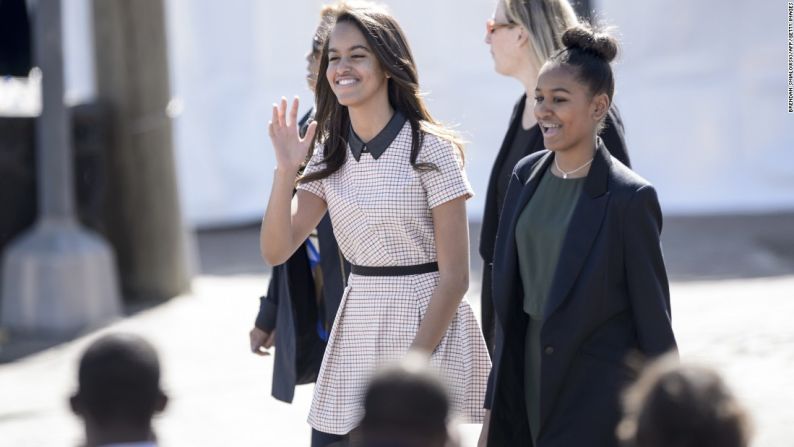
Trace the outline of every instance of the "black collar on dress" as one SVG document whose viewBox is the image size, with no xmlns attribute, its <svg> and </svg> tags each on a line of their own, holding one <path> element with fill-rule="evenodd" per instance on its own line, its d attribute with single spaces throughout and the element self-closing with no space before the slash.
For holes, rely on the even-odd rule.
<svg viewBox="0 0 794 447">
<path fill-rule="evenodd" d="M 378 159 L 395 139 L 402 129 L 407 119 L 401 112 L 396 111 L 385 127 L 373 138 L 369 142 L 365 143 L 357 136 L 351 125 L 349 131 L 349 144 L 353 155 L 356 161 L 359 161 L 360 157 L 363 152 L 369 152 L 374 159 Z"/>
</svg>

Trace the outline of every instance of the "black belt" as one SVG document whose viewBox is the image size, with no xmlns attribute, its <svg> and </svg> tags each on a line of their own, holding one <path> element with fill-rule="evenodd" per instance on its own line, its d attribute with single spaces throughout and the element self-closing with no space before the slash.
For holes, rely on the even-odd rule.
<svg viewBox="0 0 794 447">
<path fill-rule="evenodd" d="M 363 276 L 402 276 L 415 275 L 434 272 L 438 271 L 438 266 L 437 261 L 423 264 L 404 266 L 367 266 L 351 265 L 351 273 Z"/>
</svg>

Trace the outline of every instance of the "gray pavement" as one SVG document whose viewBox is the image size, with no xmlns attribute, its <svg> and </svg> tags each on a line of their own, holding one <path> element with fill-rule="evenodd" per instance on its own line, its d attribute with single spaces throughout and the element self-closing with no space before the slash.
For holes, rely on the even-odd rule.
<svg viewBox="0 0 794 447">
<path fill-rule="evenodd" d="M 0 446 L 50 446 L 77 445 L 81 438 L 80 425 L 68 411 L 67 398 L 74 389 L 76 362 L 81 350 L 100 333 L 121 330 L 138 333 L 150 339 L 160 350 L 164 369 L 164 383 L 171 400 L 166 412 L 155 422 L 163 446 L 305 446 L 310 432 L 306 420 L 313 387 L 299 386 L 293 405 L 282 404 L 269 396 L 273 359 L 254 356 L 248 352 L 247 336 L 258 306 L 257 297 L 267 288 L 266 268 L 259 262 L 255 226 L 231 230 L 200 233 L 198 239 L 203 273 L 194 280 L 192 292 L 155 306 L 133 309 L 125 318 L 66 342 L 10 336 L 0 341 L 0 431 Z M 753 414 L 757 432 L 754 447 L 794 446 L 794 410 L 789 409 L 794 397 L 794 326 L 790 321 L 794 311 L 794 252 L 791 231 L 794 215 L 753 221 L 723 219 L 699 221 L 668 219 L 666 226 L 665 252 L 671 277 L 674 324 L 683 359 L 712 365 L 723 373 Z M 468 299 L 479 309 L 479 272 L 475 271 Z M 474 445 L 478 426 L 463 426 L 464 445 Z M 472 269 L 480 268 L 473 255 Z"/>
</svg>

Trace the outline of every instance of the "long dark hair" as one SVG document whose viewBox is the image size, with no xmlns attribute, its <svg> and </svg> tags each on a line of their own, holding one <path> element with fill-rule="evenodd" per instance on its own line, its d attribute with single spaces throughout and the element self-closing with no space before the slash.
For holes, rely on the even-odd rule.
<svg viewBox="0 0 794 447">
<path fill-rule="evenodd" d="M 383 70 L 389 74 L 388 85 L 388 96 L 391 106 L 405 115 L 411 126 L 412 140 L 410 163 L 416 169 L 421 171 L 437 169 L 433 164 L 416 162 L 422 145 L 425 132 L 453 142 L 463 158 L 463 143 L 457 134 L 443 126 L 430 115 L 420 94 L 417 72 L 413 56 L 403 32 L 396 20 L 387 12 L 374 4 L 366 3 L 349 4 L 341 3 L 336 6 L 335 16 L 328 31 L 337 23 L 351 23 L 361 31 Z M 324 168 L 300 178 L 299 183 L 309 182 L 327 177 L 337 171 L 346 161 L 350 122 L 348 108 L 339 104 L 326 76 L 329 42 L 327 36 L 323 45 L 316 88 L 316 117 L 318 127 L 312 142 L 312 147 L 322 144 Z"/>
</svg>

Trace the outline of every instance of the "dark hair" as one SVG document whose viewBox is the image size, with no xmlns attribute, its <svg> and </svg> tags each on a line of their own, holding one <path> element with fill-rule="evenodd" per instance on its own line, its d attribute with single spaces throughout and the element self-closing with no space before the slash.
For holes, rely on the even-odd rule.
<svg viewBox="0 0 794 447">
<path fill-rule="evenodd" d="M 365 415 L 360 425 L 359 432 L 365 445 L 382 445 L 378 442 L 389 441 L 396 445 L 445 445 L 448 436 L 447 421 L 449 406 L 445 389 L 439 379 L 424 368 L 418 369 L 404 364 L 378 374 L 369 385 L 364 401 Z"/>
<path fill-rule="evenodd" d="M 689 365 L 681 366 L 672 358 L 666 358 L 651 365 L 636 383 L 628 390 L 624 400 L 625 416 L 618 428 L 618 435 L 625 446 L 638 447 L 696 447 L 710 445 L 725 447 L 745 447 L 749 444 L 750 426 L 747 414 L 720 376 L 714 371 L 708 368 Z"/>
<path fill-rule="evenodd" d="M 566 29 L 562 36 L 562 43 L 565 48 L 553 55 L 547 64 L 551 66 L 564 65 L 573 69 L 578 80 L 588 86 L 590 93 L 594 96 L 602 93 L 606 93 L 611 103 L 613 97 L 615 85 L 613 73 L 610 64 L 616 57 L 618 50 L 618 45 L 616 39 L 604 32 L 598 32 L 585 23 Z"/>
<path fill-rule="evenodd" d="M 89 415 L 101 425 L 106 425 L 118 421 L 141 425 L 149 423 L 157 408 L 157 404 L 163 395 L 159 385 L 160 367 L 157 354 L 153 346 L 141 337 L 130 334 L 111 334 L 99 338 L 89 346 L 82 356 L 79 363 L 78 380 L 79 389 L 76 398 L 80 401 L 82 410 Z"/>
<path fill-rule="evenodd" d="M 370 3 L 349 4 L 342 2 L 337 5 L 329 30 L 337 23 L 351 23 L 362 33 L 382 68 L 390 77 L 388 81 L 388 98 L 392 107 L 404 114 L 411 126 L 412 140 L 410 163 L 416 170 L 433 170 L 436 166 L 426 163 L 418 163 L 417 158 L 423 142 L 424 134 L 429 133 L 451 141 L 462 152 L 462 142 L 453 131 L 445 128 L 430 115 L 420 94 L 416 67 L 412 53 L 402 30 L 394 18 L 382 8 Z M 303 183 L 324 178 L 334 173 L 345 163 L 347 156 L 347 145 L 350 120 L 347 107 L 340 105 L 327 79 L 329 38 L 325 37 L 323 46 L 316 89 L 316 119 L 318 127 L 311 146 L 323 145 L 323 169 L 301 177 L 298 182 Z"/>
<path fill-rule="evenodd" d="M 328 35 L 329 31 L 335 12 L 336 6 L 331 4 L 322 6 L 320 13 L 320 22 L 318 25 L 312 38 L 312 42 L 311 49 L 312 53 L 318 55 L 322 52 L 322 48 L 327 35 Z"/>
</svg>

